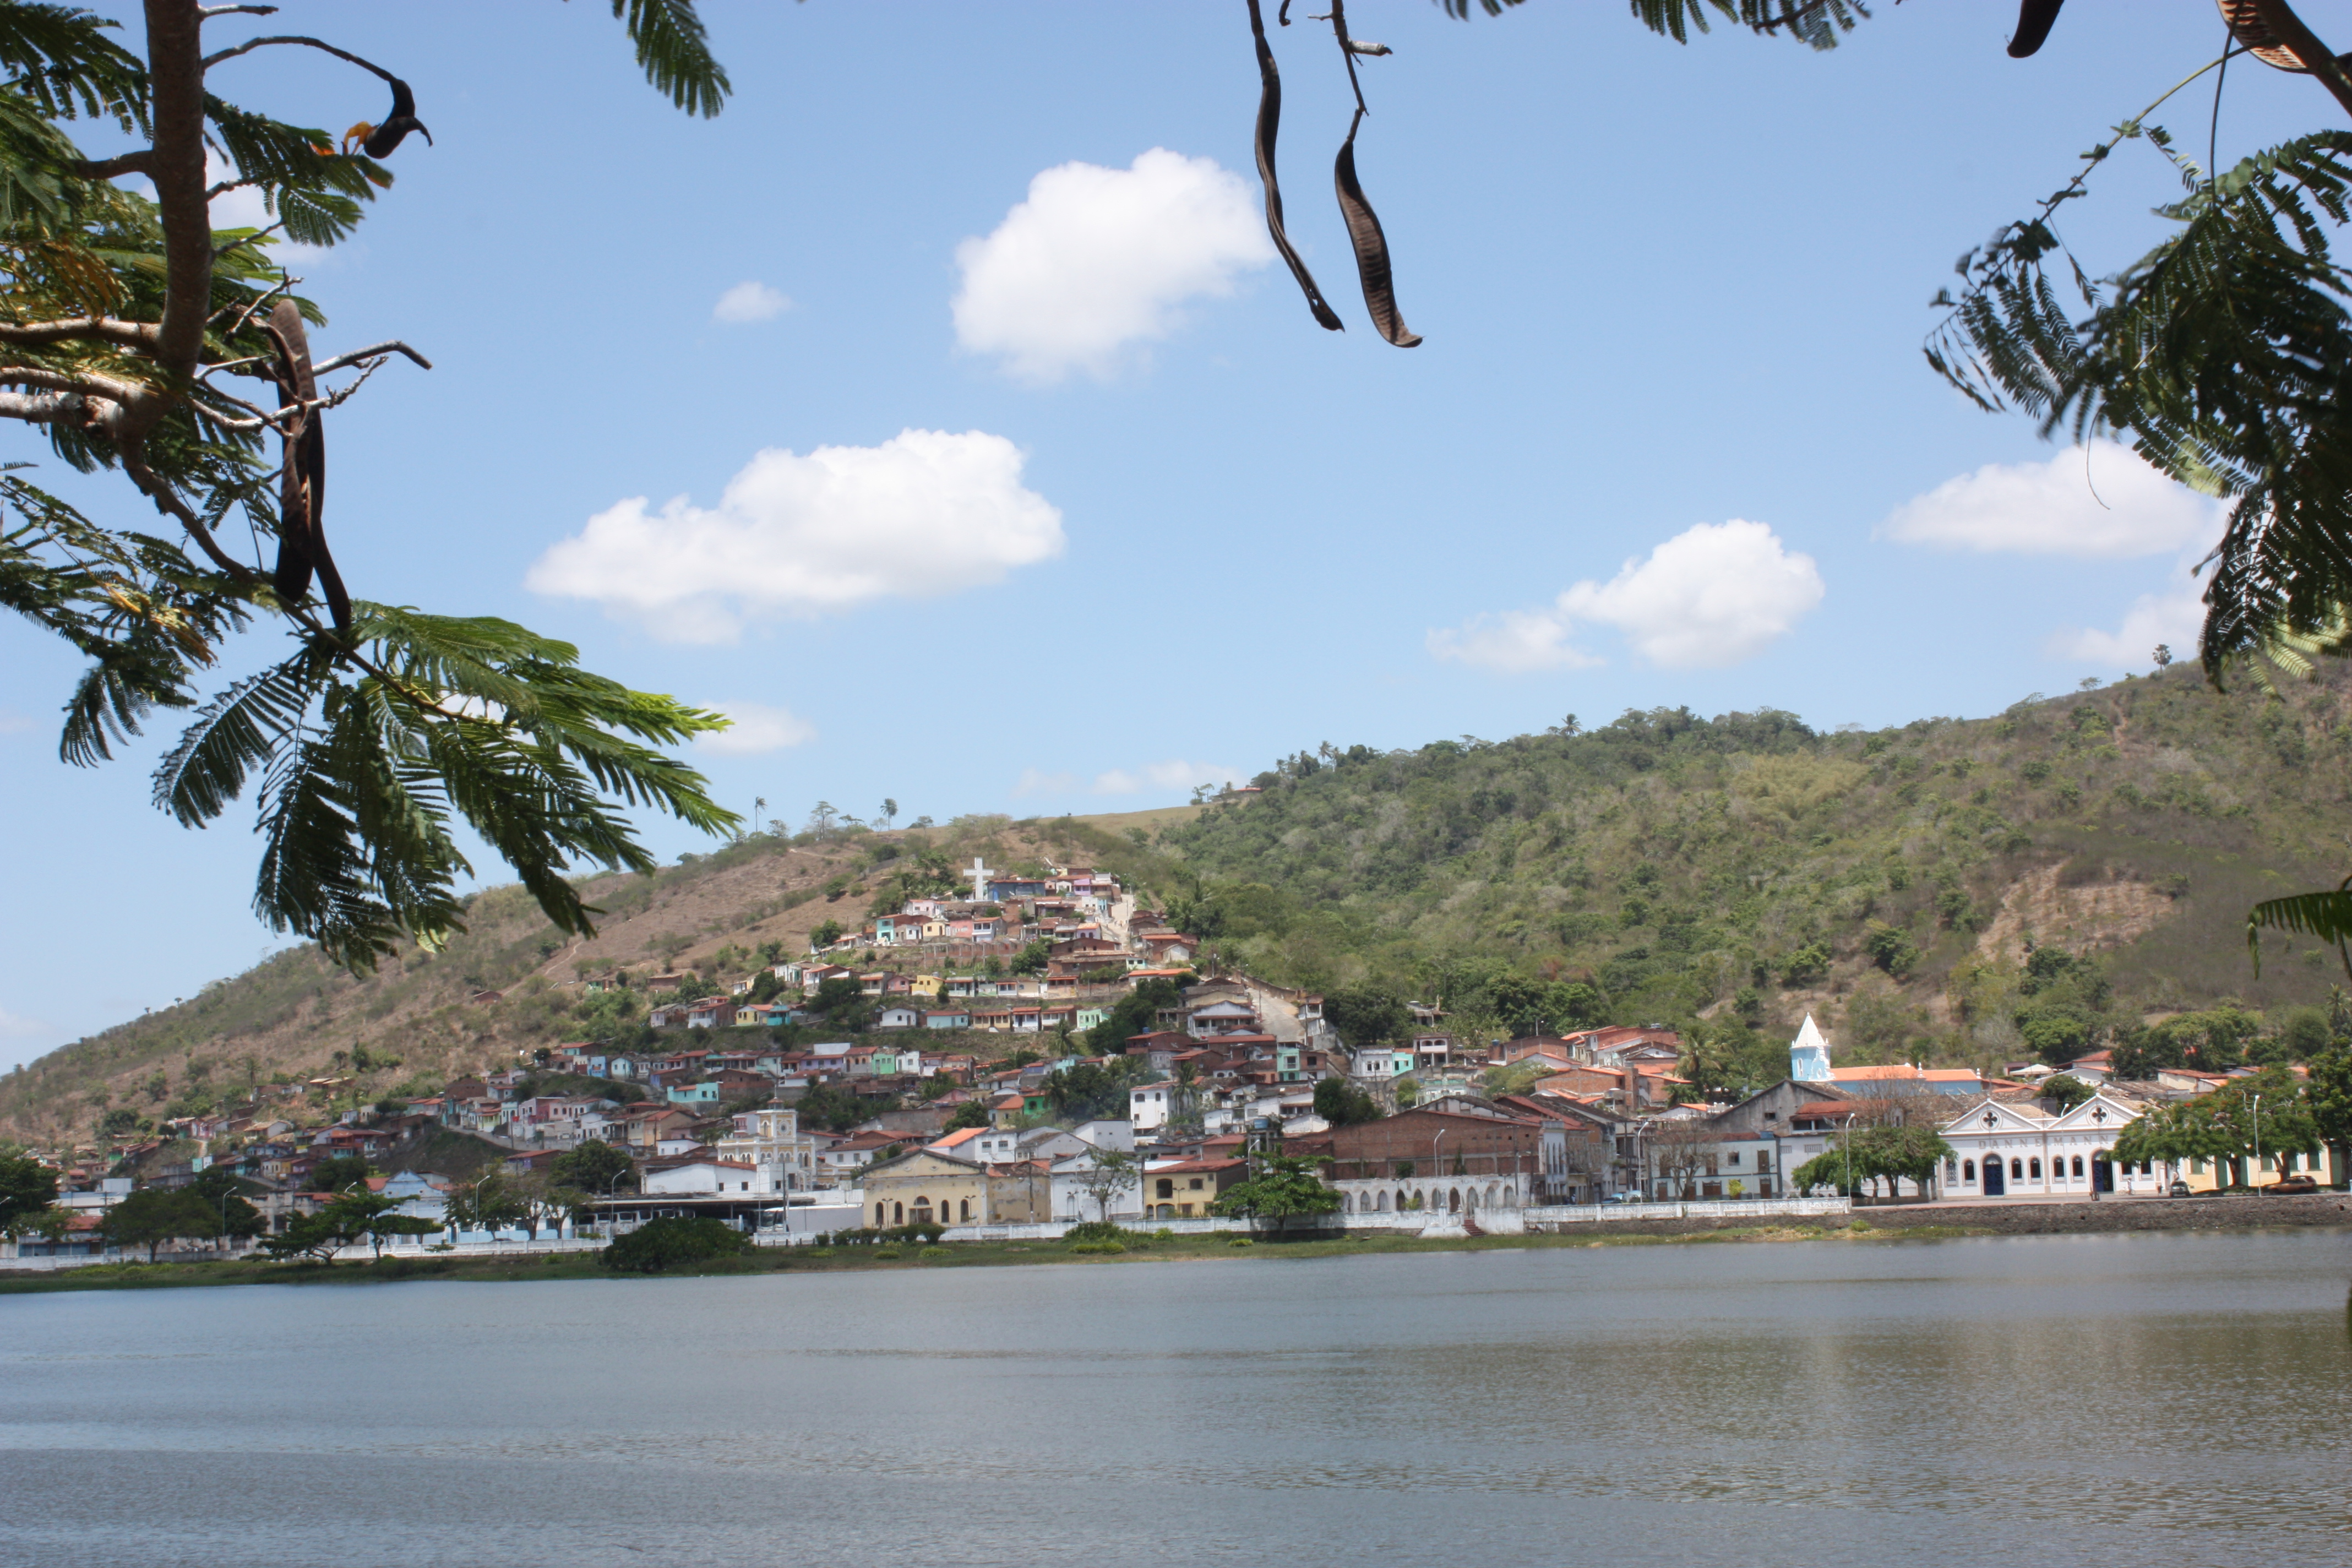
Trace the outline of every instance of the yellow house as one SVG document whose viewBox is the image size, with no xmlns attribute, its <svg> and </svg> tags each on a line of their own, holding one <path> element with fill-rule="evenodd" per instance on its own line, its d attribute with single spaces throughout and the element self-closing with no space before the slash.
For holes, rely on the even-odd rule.
<svg viewBox="0 0 2352 1568">
<path fill-rule="evenodd" d="M 1035 1222 L 1050 1218 L 1051 1178 L 1042 1161 L 990 1167 L 919 1150 L 867 1167 L 862 1176 L 867 1225 L 878 1228 L 929 1222 L 954 1226 Z"/>
<path fill-rule="evenodd" d="M 2225 1185 L 2250 1184 L 2258 1188 L 2277 1183 L 2289 1175 L 2308 1173 L 2321 1187 L 2336 1185 L 2341 1179 L 2331 1151 L 2324 1146 L 2317 1153 L 2277 1155 L 2265 1151 L 2252 1173 L 2244 1168 L 2256 1163 L 2249 1157 L 2224 1160 L 2195 1159 L 2180 1162 L 2173 1167 L 2173 1175 L 2198 1193 L 2210 1193 Z"/>
<path fill-rule="evenodd" d="M 910 994 L 937 1000 L 942 993 L 943 984 L 940 975 L 919 973 L 913 977 L 910 985 Z"/>
</svg>

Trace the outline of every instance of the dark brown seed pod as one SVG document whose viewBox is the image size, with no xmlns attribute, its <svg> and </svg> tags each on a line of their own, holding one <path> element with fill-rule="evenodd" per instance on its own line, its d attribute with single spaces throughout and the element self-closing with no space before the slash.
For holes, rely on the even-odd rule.
<svg viewBox="0 0 2352 1568">
<path fill-rule="evenodd" d="M 1388 342 L 1400 347 L 1418 346 L 1423 340 L 1405 327 L 1394 300 L 1389 249 L 1379 219 L 1363 194 L 1356 172 L 1353 149 L 1363 110 L 1358 110 L 1351 121 L 1349 132 L 1338 155 L 1335 167 L 1335 181 L 1339 205 L 1353 246 L 1366 303 L 1378 331 Z"/>
<path fill-rule="evenodd" d="M 2308 69 L 2300 58 L 2282 42 L 2263 20 L 2255 0 L 2216 0 L 2231 36 L 2256 58 L 2277 69 L 2305 75 Z M 2339 61 L 2352 62 L 2352 55 L 2339 57 Z"/>
<path fill-rule="evenodd" d="M 389 79 L 394 99 L 390 114 L 366 136 L 362 148 L 367 156 L 382 160 L 394 151 L 411 131 L 420 133 L 432 145 L 430 132 L 416 117 L 413 92 L 405 82 L 395 78 Z"/>
<path fill-rule="evenodd" d="M 2021 0 L 2020 13 L 2015 32 L 2006 51 L 2012 58 L 2024 58 L 2035 54 L 2046 39 L 2064 0 Z"/>
<path fill-rule="evenodd" d="M 289 605 L 299 604 L 308 593 L 314 572 L 339 630 L 349 632 L 352 620 L 350 598 L 327 546 L 323 530 L 324 454 L 322 410 L 310 406 L 319 395 L 304 324 L 294 302 L 281 299 L 274 308 L 267 330 L 279 350 L 276 368 L 283 409 L 299 409 L 280 422 L 282 446 L 280 488 L 279 551 L 274 579 L 275 589 Z"/>
<path fill-rule="evenodd" d="M 1265 214 L 1270 236 L 1301 288 L 1317 322 L 1328 330 L 1343 331 L 1343 322 L 1321 295 L 1312 275 L 1286 237 L 1282 202 L 1276 170 L 1276 147 L 1281 103 L 1281 86 L 1278 71 L 1265 32 L 1259 0 L 1247 0 L 1262 87 L 1255 136 L 1255 159 L 1265 194 Z"/>
</svg>

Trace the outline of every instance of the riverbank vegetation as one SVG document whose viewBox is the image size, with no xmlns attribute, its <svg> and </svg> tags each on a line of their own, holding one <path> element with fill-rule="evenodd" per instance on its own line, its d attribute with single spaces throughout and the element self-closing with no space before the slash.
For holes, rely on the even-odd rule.
<svg viewBox="0 0 2352 1568">
<path fill-rule="evenodd" d="M 1907 1209 L 1814 1218 L 1762 1218 L 1751 1225 L 1615 1219 L 1565 1234 L 1433 1237 L 1402 1233 L 1177 1234 L 1086 1226 L 1060 1240 L 953 1242 L 862 1234 L 839 1245 L 770 1247 L 698 1245 L 702 1239 L 667 1236 L 635 1247 L 495 1256 L 437 1256 L 272 1262 L 261 1259 L 110 1264 L 40 1272 L 0 1270 L 0 1295 L 242 1285 L 364 1285 L 421 1280 L 512 1282 L 624 1278 L 739 1276 L 1078 1264 L 1196 1262 L 1220 1258 L 1311 1260 L 1402 1253 L 1467 1253 L 1689 1244 L 1935 1240 L 2090 1229 L 2255 1228 L 2280 1224 L 2345 1226 L 2345 1211 L 2324 1200 L 2285 1211 L 2261 1200 L 2215 1200 L 2190 1204 L 2109 1204 L 2106 1226 L 2081 1223 L 2103 1217 L 2086 1205 L 2066 1205 L 2068 1224 L 2038 1226 L 2031 1207 Z"/>
</svg>

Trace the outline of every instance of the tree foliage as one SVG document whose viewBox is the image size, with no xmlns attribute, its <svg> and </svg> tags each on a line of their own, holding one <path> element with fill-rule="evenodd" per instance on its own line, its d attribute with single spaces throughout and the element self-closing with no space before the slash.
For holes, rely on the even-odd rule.
<svg viewBox="0 0 2352 1568">
<path fill-rule="evenodd" d="M 0 1233 L 11 1234 L 29 1217 L 42 1215 L 55 1203 L 58 1191 L 58 1172 L 27 1156 L 0 1156 Z"/>
<path fill-rule="evenodd" d="M 1314 1086 L 1314 1112 L 1335 1127 L 1352 1125 L 1381 1119 L 1384 1114 L 1378 1101 L 1369 1093 L 1346 1078 L 1335 1077 L 1320 1080 Z"/>
<path fill-rule="evenodd" d="M 1129 1090 L 1142 1072 L 1143 1058 L 1119 1056 L 1101 1064 L 1085 1060 L 1047 1074 L 1043 1089 L 1056 1116 L 1074 1122 L 1099 1120 L 1128 1121 L 1130 1108 Z"/>
<path fill-rule="evenodd" d="M 418 122 L 410 89 L 386 69 L 312 37 L 268 36 L 205 53 L 203 30 L 240 8 L 205 15 L 194 0 L 149 0 L 143 59 L 115 41 L 113 20 L 63 5 L 0 3 L 0 416 L 43 431 L 55 458 L 82 472 L 116 472 L 164 519 L 164 532 L 94 520 L 26 478 L 28 463 L 0 464 L 0 601 L 88 661 L 67 703 L 59 755 L 80 766 L 104 762 L 160 708 L 190 711 L 192 721 L 154 776 L 154 803 L 186 826 L 206 826 L 251 785 L 263 844 L 254 908 L 271 927 L 316 940 L 337 962 L 365 969 L 405 938 L 434 944 L 462 927 L 460 826 L 511 864 L 561 930 L 586 933 L 592 919 L 564 873 L 578 865 L 653 868 L 623 811 L 650 805 L 710 832 L 732 826 L 697 774 L 659 752 L 724 725 L 723 718 L 579 670 L 575 649 L 501 621 L 439 616 L 352 597 L 336 568 L 324 534 L 324 420 L 395 353 L 430 368 L 414 348 L 390 342 L 314 361 L 307 337 L 326 317 L 270 259 L 279 237 L 319 247 L 346 239 L 394 176 L 383 162 Z M 391 84 L 394 115 L 345 141 L 228 102 L 207 89 L 214 65 L 264 46 L 315 48 Z M 715 114 L 729 89 L 690 0 L 614 0 L 647 78 L 686 110 Z M 204 698 L 197 683 L 237 633 L 274 626 L 293 646 L 276 664 Z M 212 231 L 207 148 L 230 166 L 221 188 L 252 188 L 275 221 L 265 230 Z M 135 148 L 103 161 L 83 158 L 67 126 L 82 118 L 108 120 Z M 225 542 L 233 525 L 278 548 L 274 571 L 239 559 Z M 113 183 L 133 174 L 152 182 L 152 198 Z"/>
<path fill-rule="evenodd" d="M 364 1157 L 352 1154 L 331 1156 L 320 1161 L 311 1168 L 310 1181 L 312 1190 L 338 1194 L 362 1186 L 375 1173 Z"/>
<path fill-rule="evenodd" d="M 2218 1163 L 2249 1159 L 2258 1151 L 2264 1156 L 2315 1152 L 2323 1140 L 2320 1126 L 2299 1082 L 2283 1068 L 2269 1068 L 2193 1100 L 2152 1107 L 2123 1129 L 2114 1147 L 2114 1158 L 2128 1162 L 2164 1162 L 2179 1165 L 2203 1159 Z"/>
<path fill-rule="evenodd" d="M 1279 1233 L 1289 1229 L 1296 1221 L 1339 1211 L 1340 1195 L 1322 1182 L 1312 1161 L 1299 1157 L 1266 1154 L 1258 1158 L 1252 1176 L 1229 1187 L 1212 1205 L 1214 1215 L 1250 1218 L 1255 1229 L 1269 1224 Z"/>
<path fill-rule="evenodd" d="M 749 1251 L 753 1244 L 749 1236 L 713 1217 L 658 1217 L 619 1237 L 598 1253 L 604 1267 L 616 1271 L 651 1274 L 739 1256 Z"/>
<path fill-rule="evenodd" d="M 628 1153 L 600 1140 L 589 1138 L 553 1160 L 550 1173 L 555 1183 L 595 1195 L 635 1187 L 636 1178 L 636 1164 Z"/>
<path fill-rule="evenodd" d="M 1789 1176 L 1791 1191 L 1801 1194 L 1827 1187 L 1850 1197 L 1864 1186 L 1885 1182 L 1888 1197 L 1897 1194 L 1896 1181 L 1908 1181 L 1924 1192 L 1942 1162 L 1954 1156 L 1955 1151 L 1935 1128 L 1920 1124 L 1858 1128 L 1820 1154 L 1803 1163 Z"/>
<path fill-rule="evenodd" d="M 1123 1054 L 1131 1037 L 1150 1032 L 1156 1027 L 1156 1015 L 1160 1009 L 1178 1007 L 1183 999 L 1181 986 L 1168 976 L 1155 976 L 1141 982 L 1118 999 L 1104 1021 L 1086 1035 L 1086 1048 L 1097 1057 Z"/>
</svg>

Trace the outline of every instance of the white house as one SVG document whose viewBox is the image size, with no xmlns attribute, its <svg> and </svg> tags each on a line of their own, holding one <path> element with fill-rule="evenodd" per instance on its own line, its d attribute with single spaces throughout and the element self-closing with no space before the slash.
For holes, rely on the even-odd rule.
<svg viewBox="0 0 2352 1568">
<path fill-rule="evenodd" d="M 1081 1123 L 1072 1130 L 1076 1137 L 1097 1149 L 1109 1149 L 1132 1153 L 1136 1146 L 1135 1129 L 1129 1121 L 1098 1120 Z"/>
<path fill-rule="evenodd" d="M 768 1171 L 747 1162 L 708 1157 L 665 1168 L 646 1171 L 642 1181 L 642 1191 L 647 1194 L 771 1194 L 777 1191 Z"/>
<path fill-rule="evenodd" d="M 1954 1151 L 1943 1174 L 1942 1189 L 1950 1197 L 2087 1198 L 2098 1193 L 2158 1194 L 2166 1190 L 2171 1173 L 2156 1170 L 2150 1162 L 2124 1166 L 2107 1157 L 2121 1130 L 2140 1115 L 2143 1108 L 2104 1089 L 2068 1111 L 2055 1116 L 2036 1103 L 1983 1099 L 1940 1131 Z"/>
<path fill-rule="evenodd" d="M 1129 1090 L 1130 1125 L 1134 1130 L 1143 1131 L 1156 1131 L 1168 1123 L 1180 1089 L 1173 1079 L 1168 1079 L 1138 1086 Z"/>
<path fill-rule="evenodd" d="M 1095 1149 L 1056 1159 L 1049 1168 L 1051 1213 L 1055 1219 L 1077 1222 L 1107 1218 L 1114 1223 L 1141 1222 L 1145 1216 L 1140 1172 L 1130 1172 L 1122 1177 L 1108 1179 L 1114 1190 L 1107 1192 L 1108 1214 L 1092 1189 L 1102 1178 L 1097 1178 Z"/>
</svg>

